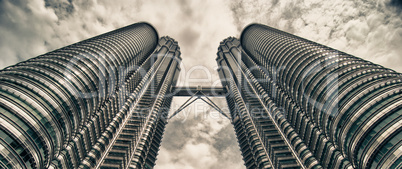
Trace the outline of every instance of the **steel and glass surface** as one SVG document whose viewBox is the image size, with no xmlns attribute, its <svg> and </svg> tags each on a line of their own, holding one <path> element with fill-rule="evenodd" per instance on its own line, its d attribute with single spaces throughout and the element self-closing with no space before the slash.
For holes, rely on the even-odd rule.
<svg viewBox="0 0 402 169">
<path fill-rule="evenodd" d="M 231 37 L 224 40 L 218 48 L 218 71 L 223 88 L 199 87 L 176 87 L 180 68 L 180 49 L 176 41 L 169 37 L 158 38 L 156 30 L 149 24 L 137 23 L 39 56 L 6 68 L 0 71 L 0 168 L 153 168 L 167 120 L 171 102 L 173 96 L 189 96 L 201 99 L 222 113 L 219 107 L 207 98 L 225 96 L 230 110 L 230 117 L 223 113 L 233 123 L 245 164 L 249 168 L 402 168 L 402 85 L 400 73 L 333 49 L 263 25 L 254 24 L 244 28 L 240 40 Z"/>
<path fill-rule="evenodd" d="M 168 37 L 164 37 L 159 40 L 157 32 L 151 25 L 144 23 L 137 23 L 48 53 L 28 60 L 6 68 L 0 72 L 0 168 L 92 168 L 93 166 L 115 168 L 149 168 L 153 167 L 166 121 L 164 117 L 172 100 L 168 90 L 177 80 L 178 65 L 181 61 L 178 43 Z"/>
<path fill-rule="evenodd" d="M 223 41 L 218 50 L 218 59 L 219 71 L 222 82 L 230 93 L 226 98 L 231 109 L 233 122 L 246 165 L 249 169 L 255 166 L 270 166 L 276 168 L 283 164 L 291 164 L 303 168 L 400 168 L 402 164 L 402 91 L 401 74 L 370 62 L 276 29 L 264 25 L 252 24 L 243 30 L 240 40 L 229 38 Z M 270 143 L 280 138 L 283 148 L 290 152 L 286 157 L 276 151 L 283 152 L 282 148 L 275 150 Z M 294 158 L 283 163 L 277 158 L 288 157 Z M 264 136 L 271 130 L 275 132 L 277 137 Z M 266 121 L 274 126 L 269 128 L 265 126 Z M 257 134 L 243 134 L 252 132 Z"/>
</svg>

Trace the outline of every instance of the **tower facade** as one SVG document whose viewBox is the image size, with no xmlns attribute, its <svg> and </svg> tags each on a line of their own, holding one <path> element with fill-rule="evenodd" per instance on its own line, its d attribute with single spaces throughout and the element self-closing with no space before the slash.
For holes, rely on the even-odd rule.
<svg viewBox="0 0 402 169">
<path fill-rule="evenodd" d="M 263 25 L 253 24 L 243 30 L 240 40 L 233 38 L 226 39 L 219 45 L 217 62 L 220 67 L 218 71 L 222 81 L 228 92 L 227 99 L 236 133 L 247 168 L 401 168 L 402 150 L 402 91 L 401 74 L 394 71 L 353 56 L 290 34 Z"/>
<path fill-rule="evenodd" d="M 176 83 L 179 71 L 180 51 L 176 41 L 168 37 L 162 37 L 159 41 L 157 32 L 151 25 L 144 23 L 137 23 L 48 53 L 28 60 L 6 68 L 0 72 L 0 147 L 0 167 L 5 168 L 105 168 L 153 168 L 166 121 L 165 117 L 171 102 L 171 97 L 168 89 Z"/>
<path fill-rule="evenodd" d="M 224 87 L 217 90 L 210 88 L 176 86 L 180 70 L 181 54 L 177 42 L 169 37 L 158 38 L 156 30 L 149 24 L 137 23 L 39 56 L 6 68 L 0 71 L 0 168 L 78 168 L 82 169 L 99 168 L 109 169 L 118 168 L 145 169 L 154 167 L 173 96 L 188 96 L 203 100 L 227 117 L 208 97 L 225 95 L 230 111 L 230 119 L 234 127 L 246 167 L 251 169 L 260 168 L 402 168 L 402 89 L 401 74 L 394 71 L 350 55 L 287 33 L 262 25 L 254 24 L 244 28 L 240 40 L 230 37 L 221 42 L 217 52 L 218 72 Z M 183 104 L 173 116 L 196 100 Z"/>
</svg>

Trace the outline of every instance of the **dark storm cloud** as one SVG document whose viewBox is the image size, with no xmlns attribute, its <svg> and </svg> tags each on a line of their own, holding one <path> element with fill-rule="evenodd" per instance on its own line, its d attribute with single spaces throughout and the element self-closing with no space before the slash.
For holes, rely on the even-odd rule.
<svg viewBox="0 0 402 169">
<path fill-rule="evenodd" d="M 402 0 L 391 0 L 390 5 L 395 6 L 401 8 L 402 8 Z"/>
<path fill-rule="evenodd" d="M 402 0 L 391 0 L 389 4 L 390 6 L 396 10 L 396 13 L 399 13 L 397 14 L 402 15 Z"/>
</svg>

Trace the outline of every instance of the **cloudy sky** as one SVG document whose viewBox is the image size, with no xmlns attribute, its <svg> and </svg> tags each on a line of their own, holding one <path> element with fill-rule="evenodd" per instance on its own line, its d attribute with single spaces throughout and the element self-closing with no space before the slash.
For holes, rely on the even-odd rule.
<svg viewBox="0 0 402 169">
<path fill-rule="evenodd" d="M 333 0 L 329 1 L 315 0 L 260 0 L 256 1 L 240 0 L 197 0 L 191 1 L 177 0 L 60 0 L 0 0 L 0 69 L 38 55 L 120 27 L 141 21 L 149 22 L 156 27 L 160 36 L 167 35 L 177 40 L 181 48 L 183 61 L 180 85 L 220 85 L 215 71 L 216 67 L 215 58 L 218 45 L 220 41 L 229 36 L 239 37 L 242 28 L 253 22 L 262 23 L 309 39 L 402 72 L 402 0 L 367 0 L 363 1 L 347 0 Z M 228 120 L 221 117 L 207 105 L 198 102 L 170 121 L 166 130 L 156 168 L 161 169 L 187 169 L 244 168 L 233 128 Z M 172 109 L 178 108 L 187 98 L 175 98 Z M 225 101 L 221 99 L 214 99 L 222 108 L 226 107 Z"/>
</svg>

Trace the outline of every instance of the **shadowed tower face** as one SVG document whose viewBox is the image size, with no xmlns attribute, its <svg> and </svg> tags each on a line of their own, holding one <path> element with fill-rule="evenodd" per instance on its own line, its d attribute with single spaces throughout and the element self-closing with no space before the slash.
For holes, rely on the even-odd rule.
<svg viewBox="0 0 402 169">
<path fill-rule="evenodd" d="M 333 49 L 263 25 L 254 24 L 245 28 L 240 39 L 230 38 L 224 40 L 218 49 L 218 71 L 223 85 L 228 91 L 227 99 L 238 140 L 243 156 L 247 168 L 400 168 L 402 164 L 402 103 L 402 91 L 401 74 L 394 71 Z"/>
<path fill-rule="evenodd" d="M 175 85 L 180 70 L 178 66 L 181 60 L 179 48 L 176 41 L 168 37 L 162 37 L 159 41 L 156 30 L 150 25 L 145 23 L 137 23 L 48 53 L 11 66 L 0 71 L 0 168 L 129 168 L 153 168 L 166 121 L 164 117 L 167 116 L 172 96 L 168 94 L 170 87 Z"/>
</svg>

